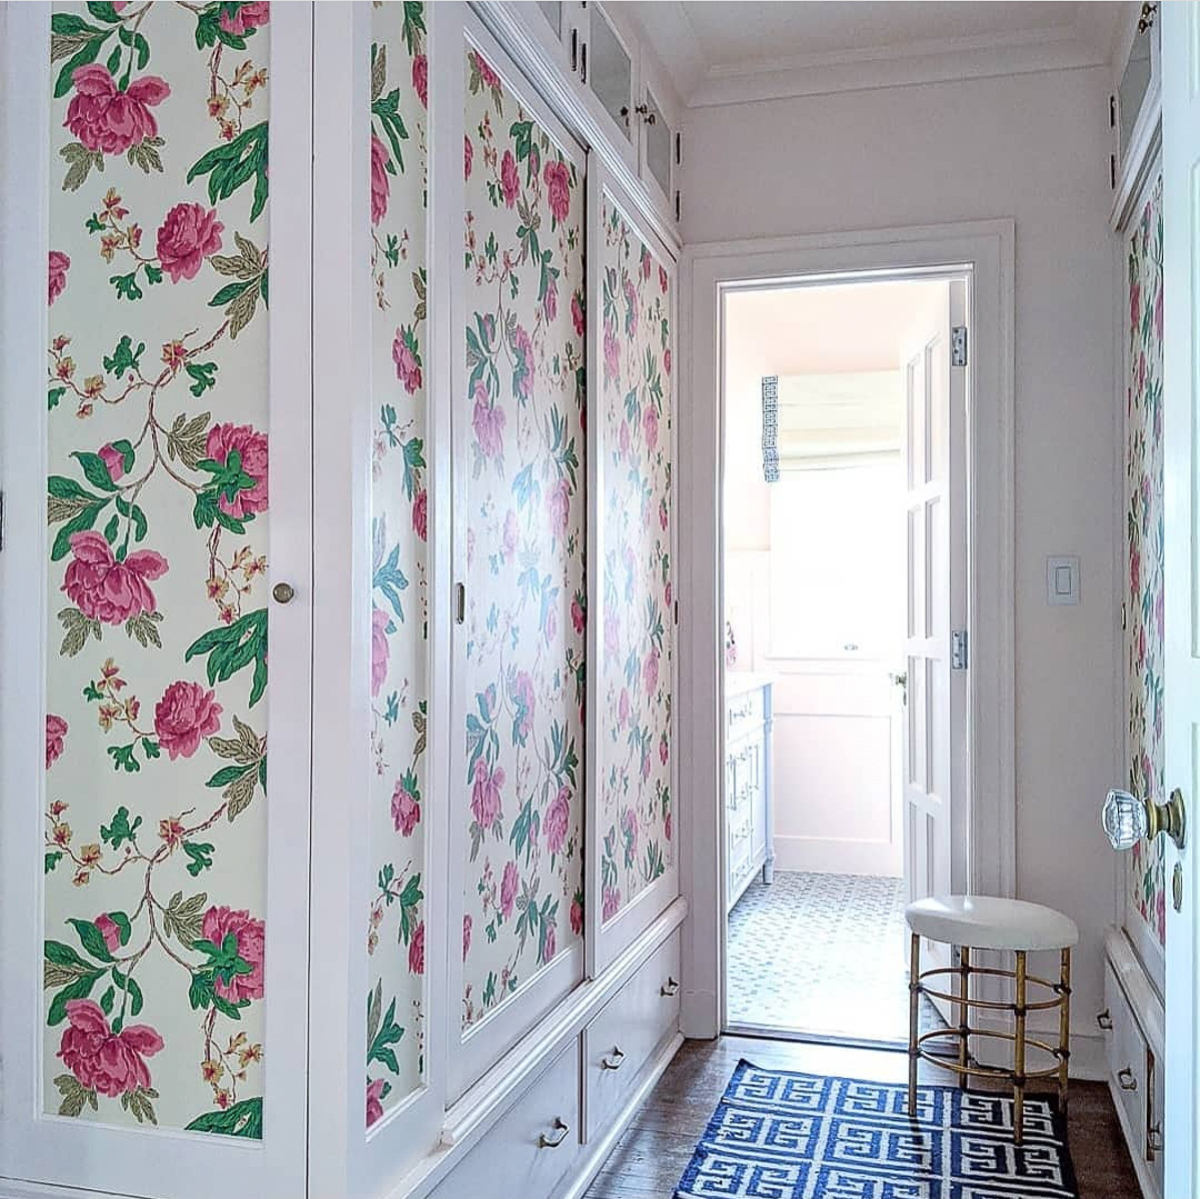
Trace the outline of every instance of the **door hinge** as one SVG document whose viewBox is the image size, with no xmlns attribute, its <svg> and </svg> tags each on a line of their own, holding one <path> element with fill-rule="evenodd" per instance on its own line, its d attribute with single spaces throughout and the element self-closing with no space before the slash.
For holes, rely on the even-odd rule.
<svg viewBox="0 0 1200 1199">
<path fill-rule="evenodd" d="M 1116 128 L 1116 96 L 1110 93 L 1109 102 L 1109 113 L 1110 129 Z"/>
<path fill-rule="evenodd" d="M 1110 188 L 1115 190 L 1117 178 L 1116 158 L 1115 154 L 1110 154 Z"/>
<path fill-rule="evenodd" d="M 453 616 L 455 623 L 461 625 L 465 623 L 465 585 L 461 582 L 454 584 Z"/>
<path fill-rule="evenodd" d="M 1127 630 L 1127 605 L 1123 602 L 1121 606 L 1121 614 L 1120 619 L 1122 632 Z"/>
<path fill-rule="evenodd" d="M 676 132 L 674 141 L 675 159 L 675 165 L 681 165 L 682 158 L 681 145 L 681 132 Z"/>
<path fill-rule="evenodd" d="M 675 625 L 678 625 L 679 621 L 679 603 L 676 599 L 673 604 L 673 616 Z"/>
<path fill-rule="evenodd" d="M 677 189 L 675 193 L 674 204 L 675 220 L 678 222 L 681 218 L 681 208 L 680 191 Z"/>
<path fill-rule="evenodd" d="M 951 641 L 951 669 L 956 670 L 967 670 L 969 662 L 968 630 L 953 630 Z"/>
<path fill-rule="evenodd" d="M 968 332 L 966 326 L 953 326 L 951 332 L 951 365 L 957 367 L 965 367 L 968 363 Z"/>
</svg>

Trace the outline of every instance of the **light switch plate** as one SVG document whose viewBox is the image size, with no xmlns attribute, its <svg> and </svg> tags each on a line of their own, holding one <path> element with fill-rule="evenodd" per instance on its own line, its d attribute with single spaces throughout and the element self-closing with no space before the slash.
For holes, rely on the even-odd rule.
<svg viewBox="0 0 1200 1199">
<path fill-rule="evenodd" d="M 1080 601 L 1080 561 L 1078 556 L 1049 556 L 1047 560 L 1047 604 L 1052 605 L 1078 605 Z"/>
</svg>

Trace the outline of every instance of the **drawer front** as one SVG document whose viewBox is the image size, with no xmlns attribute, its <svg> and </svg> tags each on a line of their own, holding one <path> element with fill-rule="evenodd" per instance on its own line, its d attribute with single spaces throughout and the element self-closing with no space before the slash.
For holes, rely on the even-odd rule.
<svg viewBox="0 0 1200 1199">
<path fill-rule="evenodd" d="M 1147 1087 L 1147 1048 L 1126 997 L 1110 967 L 1106 963 L 1105 978 L 1105 1004 L 1111 1016 L 1112 1028 L 1106 1036 L 1109 1074 L 1114 1095 L 1124 1113 L 1131 1138 L 1130 1153 L 1136 1155 L 1145 1155 L 1145 1106 Z"/>
<path fill-rule="evenodd" d="M 577 1164 L 580 1152 L 579 1044 L 575 1039 L 515 1102 L 510 1109 L 434 1192 L 438 1199 L 464 1199 L 468 1196 L 519 1196 L 523 1199 L 557 1199 L 563 1178 Z"/>
<path fill-rule="evenodd" d="M 643 1068 L 666 1035 L 678 1026 L 680 1006 L 680 938 L 677 930 L 641 967 L 584 1030 L 584 1074 L 588 1140 L 594 1139 L 602 1132 L 611 1116 L 623 1105 L 636 1084 Z"/>
<path fill-rule="evenodd" d="M 726 704 L 726 736 L 727 740 L 740 736 L 744 732 L 761 725 L 764 717 L 763 693 L 761 688 L 730 697 Z"/>
</svg>

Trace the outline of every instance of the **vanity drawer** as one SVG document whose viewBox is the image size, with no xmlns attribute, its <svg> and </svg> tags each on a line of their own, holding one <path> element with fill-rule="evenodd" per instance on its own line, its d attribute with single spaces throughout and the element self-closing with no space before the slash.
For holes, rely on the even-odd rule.
<svg viewBox="0 0 1200 1199">
<path fill-rule="evenodd" d="M 1146 1129 L 1146 1099 L 1148 1083 L 1148 1053 L 1146 1044 L 1124 992 L 1110 966 L 1106 962 L 1105 977 L 1105 1005 L 1113 1025 L 1106 1035 L 1108 1070 L 1112 1092 L 1124 1118 L 1129 1135 L 1131 1153 L 1144 1152 Z"/>
<path fill-rule="evenodd" d="M 583 1034 L 587 1137 L 590 1141 L 602 1134 L 612 1115 L 620 1109 L 634 1088 L 645 1065 L 666 1036 L 678 1027 L 680 1006 L 680 938 L 677 930 L 660 946 L 588 1025 Z"/>
<path fill-rule="evenodd" d="M 733 695 L 728 698 L 726 704 L 726 735 L 727 741 L 737 737 L 749 730 L 762 725 L 764 716 L 763 691 L 761 687 L 756 689 Z"/>
<path fill-rule="evenodd" d="M 577 1164 L 580 1151 L 579 1041 L 573 1040 L 516 1100 L 508 1111 L 435 1191 L 436 1199 L 463 1199 L 467 1196 L 519 1196 L 523 1199 L 557 1199 L 564 1177 Z"/>
</svg>

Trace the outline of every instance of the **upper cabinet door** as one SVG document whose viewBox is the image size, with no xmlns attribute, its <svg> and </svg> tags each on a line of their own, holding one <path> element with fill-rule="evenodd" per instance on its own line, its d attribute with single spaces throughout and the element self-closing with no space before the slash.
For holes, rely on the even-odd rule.
<svg viewBox="0 0 1200 1199">
<path fill-rule="evenodd" d="M 626 40 L 602 6 L 593 4 L 587 8 L 587 31 L 580 62 L 580 80 L 593 93 L 615 127 L 618 145 L 633 147 L 634 131 L 633 112 L 635 104 L 635 51 L 632 43 Z"/>
<path fill-rule="evenodd" d="M 636 110 L 641 131 L 640 144 L 640 171 L 642 179 L 660 206 L 669 210 L 673 203 L 673 191 L 676 133 L 664 110 L 665 106 L 660 103 L 651 84 L 646 83 L 642 90 L 642 99 Z"/>
<path fill-rule="evenodd" d="M 305 1191 L 311 610 L 310 413 L 311 5 L 56 4 L 15 6 L 6 13 L 4 157 L 27 168 L 5 179 L 3 469 L 10 528 L 0 567 L 2 798 L 0 1041 L 4 1049 L 0 1174 L 77 1188 L 180 1199 L 301 1195 Z"/>
</svg>

